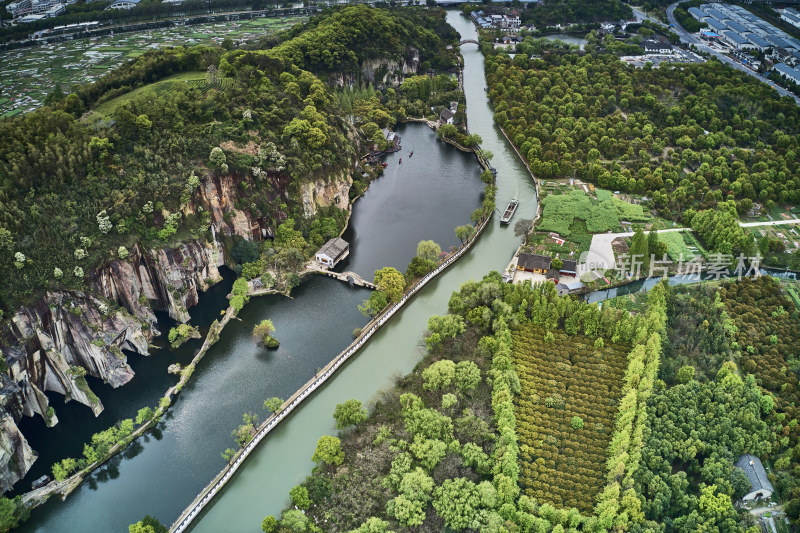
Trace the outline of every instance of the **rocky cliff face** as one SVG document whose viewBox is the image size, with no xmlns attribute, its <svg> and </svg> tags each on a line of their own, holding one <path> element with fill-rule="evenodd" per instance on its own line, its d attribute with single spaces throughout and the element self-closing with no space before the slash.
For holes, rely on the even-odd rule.
<svg viewBox="0 0 800 533">
<path fill-rule="evenodd" d="M 349 202 L 349 192 L 352 185 L 352 178 L 348 175 L 336 176 L 328 181 L 319 181 L 312 183 L 305 183 L 301 188 L 301 192 L 305 216 L 311 216 L 315 214 L 320 207 L 325 207 L 333 205 L 343 209 L 347 209 Z"/>
<path fill-rule="evenodd" d="M 362 62 L 358 76 L 344 73 L 332 75 L 330 81 L 335 85 L 341 87 L 357 84 L 361 81 L 378 85 L 397 86 L 402 82 L 402 76 L 417 73 L 420 65 L 420 57 L 418 49 L 410 48 L 405 58 L 399 59 L 370 59 Z"/>
<path fill-rule="evenodd" d="M 115 387 L 124 385 L 134 376 L 123 350 L 148 356 L 149 343 L 158 332 L 154 310 L 162 310 L 181 323 L 189 320 L 188 309 L 198 302 L 199 293 L 221 279 L 218 268 L 224 264 L 224 254 L 216 239 L 217 234 L 238 235 L 248 239 L 259 238 L 270 232 L 235 207 L 235 179 L 228 177 L 207 179 L 201 186 L 199 198 L 189 210 L 196 212 L 201 207 L 211 214 L 213 242 L 190 241 L 170 249 L 144 250 L 136 246 L 125 261 L 115 260 L 89 274 L 88 290 L 50 292 L 35 304 L 21 308 L 0 331 L 0 353 L 7 364 L 7 373 L 0 373 L 0 492 L 4 492 L 25 475 L 36 457 L 16 424 L 24 416 L 41 415 L 49 426 L 59 422 L 54 414 L 48 418 L 49 401 L 44 391 L 54 391 L 87 406 L 98 416 L 104 406 L 87 384 L 84 375 L 96 377 Z M 346 209 L 352 180 L 344 174 L 326 180 L 303 185 L 301 194 L 306 216 L 314 215 L 320 206 L 336 205 Z"/>
<path fill-rule="evenodd" d="M 24 408 L 18 400 L 23 396 L 19 386 L 3 375 L 0 379 L 0 393 L 0 491 L 4 492 L 8 490 L 20 479 L 25 475 L 36 459 L 36 454 L 30 447 L 15 423 L 22 414 Z"/>
</svg>

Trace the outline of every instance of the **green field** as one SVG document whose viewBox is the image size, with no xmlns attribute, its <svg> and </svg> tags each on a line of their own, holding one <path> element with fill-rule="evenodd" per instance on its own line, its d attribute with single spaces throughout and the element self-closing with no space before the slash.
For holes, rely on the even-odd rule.
<svg viewBox="0 0 800 533">
<path fill-rule="evenodd" d="M 156 97 L 160 94 L 174 89 L 176 85 L 183 84 L 187 86 L 199 88 L 204 93 L 212 88 L 212 84 L 208 83 L 206 72 L 189 72 L 170 76 L 149 85 L 141 87 L 117 97 L 101 103 L 94 110 L 102 115 L 109 116 L 119 106 L 136 99 L 152 97 Z M 213 86 L 222 87 L 233 83 L 233 79 L 219 78 Z"/>
<path fill-rule="evenodd" d="M 667 245 L 667 252 L 670 259 L 675 262 L 679 261 L 682 257 L 684 261 L 698 254 L 688 247 L 684 239 L 683 232 L 665 232 L 658 234 L 658 238 Z"/>
<path fill-rule="evenodd" d="M 128 60 L 137 58 L 149 50 L 174 46 L 204 44 L 219 45 L 227 37 L 240 43 L 257 39 L 291 26 L 306 19 L 300 18 L 282 20 L 275 18 L 263 18 L 250 20 L 177 27 L 133 33 L 125 33 L 97 38 L 77 40 L 1 52 L 0 57 L 4 68 L 0 70 L 0 86 L 2 90 L 0 101 L 0 116 L 9 116 L 34 109 L 41 106 L 46 96 L 58 83 L 67 92 L 75 84 L 90 83 Z"/>
</svg>

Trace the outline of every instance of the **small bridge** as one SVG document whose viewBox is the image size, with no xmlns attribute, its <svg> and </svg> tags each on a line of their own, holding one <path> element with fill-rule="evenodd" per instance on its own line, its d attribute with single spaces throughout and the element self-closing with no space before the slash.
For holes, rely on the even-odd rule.
<svg viewBox="0 0 800 533">
<path fill-rule="evenodd" d="M 469 44 L 473 44 L 477 45 L 481 44 L 476 40 L 472 39 L 465 39 L 460 42 L 459 45 Z"/>
<path fill-rule="evenodd" d="M 351 285 L 368 288 L 369 289 L 375 290 L 376 288 L 375 284 L 362 278 L 359 274 L 349 271 L 339 273 L 324 269 L 312 266 L 307 269 L 310 272 L 317 274 L 323 275 L 340 280 Z"/>
</svg>

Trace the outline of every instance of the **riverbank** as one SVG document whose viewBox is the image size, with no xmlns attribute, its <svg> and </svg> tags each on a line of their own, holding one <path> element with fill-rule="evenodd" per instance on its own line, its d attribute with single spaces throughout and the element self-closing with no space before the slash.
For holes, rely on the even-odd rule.
<svg viewBox="0 0 800 533">
<path fill-rule="evenodd" d="M 284 402 L 281 407 L 261 424 L 252 438 L 245 447 L 239 450 L 229 462 L 180 515 L 170 528 L 170 533 L 184 533 L 193 521 L 212 500 L 234 475 L 244 461 L 257 447 L 263 438 L 292 412 L 298 406 L 333 375 L 339 367 L 368 342 L 370 338 L 422 288 L 451 265 L 460 257 L 471 248 L 481 235 L 492 217 L 491 212 L 477 227 L 475 233 L 459 249 L 445 257 L 434 270 L 413 284 L 404 294 L 400 301 L 382 311 L 369 322 L 351 344 L 316 375 Z"/>
</svg>

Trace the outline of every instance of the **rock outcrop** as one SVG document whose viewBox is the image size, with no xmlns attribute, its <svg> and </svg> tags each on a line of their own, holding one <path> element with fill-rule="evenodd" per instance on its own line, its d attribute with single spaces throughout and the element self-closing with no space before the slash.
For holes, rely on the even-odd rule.
<svg viewBox="0 0 800 533">
<path fill-rule="evenodd" d="M 312 183 L 306 183 L 301 186 L 301 192 L 305 216 L 311 216 L 316 214 L 318 208 L 334 205 L 340 208 L 344 209 L 348 208 L 349 202 L 349 192 L 352 185 L 352 178 L 348 175 L 344 175 L 335 177 L 327 181 L 319 181 Z"/>
<path fill-rule="evenodd" d="M 125 260 L 114 260 L 89 274 L 88 291 L 50 291 L 36 303 L 21 308 L 0 330 L 0 353 L 7 367 L 6 373 L 0 372 L 0 491 L 5 491 L 25 475 L 36 457 L 16 425 L 23 416 L 41 415 L 49 426 L 58 423 L 44 392 L 53 391 L 87 406 L 98 416 L 104 406 L 86 382 L 85 375 L 95 376 L 114 387 L 124 385 L 134 376 L 123 350 L 148 356 L 149 343 L 158 332 L 154 310 L 164 310 L 175 320 L 186 323 L 189 319 L 188 309 L 198 303 L 199 293 L 221 279 L 218 268 L 224 264 L 224 253 L 216 239 L 216 234 L 237 235 L 247 239 L 261 238 L 272 230 L 260 221 L 251 220 L 246 212 L 235 208 L 237 182 L 230 176 L 209 178 L 201 185 L 198 199 L 186 208 L 194 214 L 205 210 L 210 214 L 213 240 L 210 244 L 195 239 L 168 249 L 144 250 L 136 245 Z M 347 209 L 351 179 L 345 174 L 301 186 L 305 215 L 313 215 L 321 206 L 336 205 Z"/>
<path fill-rule="evenodd" d="M 198 303 L 199 293 L 221 279 L 218 267 L 224 264 L 223 254 L 216 243 L 206 244 L 196 240 L 184 243 L 175 248 L 164 250 L 153 250 L 144 254 L 137 246 L 127 261 L 114 261 L 97 271 L 91 282 L 94 291 L 124 308 L 135 317 L 151 324 L 154 329 L 157 323 L 151 309 L 165 310 L 174 320 L 186 323 L 189 319 L 188 309 Z"/>
<path fill-rule="evenodd" d="M 418 49 L 411 47 L 403 59 L 394 58 L 370 59 L 362 61 L 358 74 L 342 73 L 331 74 L 329 80 L 334 86 L 342 87 L 358 85 L 361 81 L 379 86 L 387 86 L 396 87 L 402 83 L 404 75 L 417 73 L 420 65 L 420 55 Z"/>
<path fill-rule="evenodd" d="M 16 424 L 21 416 L 24 408 L 19 401 L 22 396 L 18 386 L 13 383 L 9 378 L 3 375 L 0 379 L 0 426 L 0 491 L 4 492 L 8 490 L 18 481 L 23 478 L 37 457 L 18 428 Z"/>
</svg>

